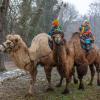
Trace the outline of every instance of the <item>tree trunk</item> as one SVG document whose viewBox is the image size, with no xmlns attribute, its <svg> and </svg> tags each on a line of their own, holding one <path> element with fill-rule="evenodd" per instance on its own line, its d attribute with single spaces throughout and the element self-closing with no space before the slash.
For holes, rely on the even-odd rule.
<svg viewBox="0 0 100 100">
<path fill-rule="evenodd" d="M 7 11 L 9 4 L 9 0 L 2 0 L 2 2 L 0 8 L 0 45 L 3 41 L 5 36 L 6 24 L 6 17 Z M 4 64 L 4 57 L 2 53 L 0 53 L 0 71 L 5 71 L 6 70 Z"/>
</svg>

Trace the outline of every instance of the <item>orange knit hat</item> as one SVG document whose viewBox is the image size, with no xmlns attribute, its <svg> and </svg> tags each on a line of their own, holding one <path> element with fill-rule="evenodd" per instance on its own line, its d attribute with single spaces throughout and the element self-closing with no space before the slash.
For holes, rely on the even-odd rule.
<svg viewBox="0 0 100 100">
<path fill-rule="evenodd" d="M 52 25 L 54 26 L 58 26 L 59 24 L 59 23 L 58 19 L 54 19 L 56 20 L 52 21 Z"/>
</svg>

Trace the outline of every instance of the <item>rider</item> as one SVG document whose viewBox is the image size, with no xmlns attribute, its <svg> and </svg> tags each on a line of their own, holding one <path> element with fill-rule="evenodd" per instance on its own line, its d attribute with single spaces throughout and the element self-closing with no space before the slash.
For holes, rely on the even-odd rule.
<svg viewBox="0 0 100 100">
<path fill-rule="evenodd" d="M 80 31 L 80 39 L 83 35 L 84 36 L 88 38 L 92 38 L 91 39 L 93 43 L 95 39 L 92 33 L 91 32 L 90 28 L 90 24 L 88 20 L 85 20 L 82 24 L 79 29 Z"/>
<path fill-rule="evenodd" d="M 56 20 L 52 21 L 52 26 L 48 34 L 48 35 L 52 36 L 53 35 L 55 30 L 59 31 L 59 33 L 63 33 L 62 30 L 62 29 L 59 23 L 58 19 L 54 19 Z"/>
<path fill-rule="evenodd" d="M 48 31 L 49 39 L 49 45 L 51 48 L 52 49 L 53 48 L 52 37 L 54 34 L 58 33 L 62 35 L 64 41 L 65 41 L 63 31 L 59 23 L 58 19 L 56 19 L 52 21 L 52 26 L 49 32 Z M 57 32 L 56 33 L 56 31 L 57 31 Z"/>
</svg>

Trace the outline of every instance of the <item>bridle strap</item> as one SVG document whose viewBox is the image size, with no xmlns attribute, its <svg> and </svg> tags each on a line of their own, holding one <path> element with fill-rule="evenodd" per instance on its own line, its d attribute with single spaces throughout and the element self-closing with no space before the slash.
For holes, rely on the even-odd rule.
<svg viewBox="0 0 100 100">
<path fill-rule="evenodd" d="M 2 42 L 2 46 L 6 49 L 6 47 Z"/>
</svg>

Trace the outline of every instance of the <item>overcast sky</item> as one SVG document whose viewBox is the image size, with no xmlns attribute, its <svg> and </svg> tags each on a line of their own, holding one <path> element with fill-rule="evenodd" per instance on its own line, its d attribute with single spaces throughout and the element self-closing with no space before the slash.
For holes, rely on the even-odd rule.
<svg viewBox="0 0 100 100">
<path fill-rule="evenodd" d="M 89 8 L 89 4 L 95 0 L 63 0 L 64 2 L 68 2 L 74 4 L 76 8 L 79 12 L 79 13 L 83 15 L 86 14 Z"/>
</svg>

